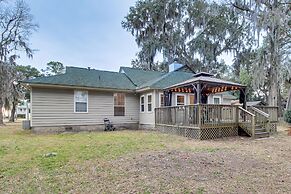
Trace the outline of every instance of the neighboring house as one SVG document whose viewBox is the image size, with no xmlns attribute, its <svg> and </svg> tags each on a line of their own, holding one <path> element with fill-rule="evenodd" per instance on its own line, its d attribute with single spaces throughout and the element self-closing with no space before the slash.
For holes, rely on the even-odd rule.
<svg viewBox="0 0 291 194">
<path fill-rule="evenodd" d="M 174 63 L 169 66 L 170 72 L 147 71 L 139 69 L 127 67 L 121 67 L 119 72 L 102 71 L 98 70 L 73 67 L 67 67 L 64 74 L 46 77 L 41 77 L 30 80 L 24 81 L 31 90 L 31 127 L 36 131 L 61 129 L 62 130 L 90 130 L 103 129 L 103 119 L 108 118 L 118 127 L 130 128 L 134 129 L 141 128 L 150 128 L 154 127 L 155 121 L 155 108 L 164 106 L 164 98 L 163 89 L 170 86 L 187 80 L 193 77 L 195 73 L 187 66 Z M 172 98 L 172 105 L 186 105 L 195 103 L 195 97 L 191 92 L 187 93 L 183 92 L 174 92 Z M 208 97 L 208 103 L 229 103 L 230 94 L 217 94 Z"/>
<path fill-rule="evenodd" d="M 238 99 L 239 98 L 233 95 L 229 92 L 221 92 L 223 93 L 218 93 L 209 95 L 208 98 L 208 104 L 218 104 L 231 105 L 233 101 Z"/>
<path fill-rule="evenodd" d="M 29 104 L 27 100 L 23 100 L 19 103 L 18 104 L 16 109 L 16 113 L 17 117 L 27 118 L 25 117 L 29 115 L 29 111 L 30 103 Z"/>
</svg>

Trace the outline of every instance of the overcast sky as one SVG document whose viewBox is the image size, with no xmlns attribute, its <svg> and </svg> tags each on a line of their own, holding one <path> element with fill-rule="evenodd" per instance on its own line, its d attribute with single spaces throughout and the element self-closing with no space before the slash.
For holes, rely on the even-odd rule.
<svg viewBox="0 0 291 194">
<path fill-rule="evenodd" d="M 40 26 L 39 30 L 32 35 L 31 40 L 32 48 L 39 50 L 35 52 L 33 59 L 28 59 L 23 55 L 17 62 L 22 65 L 31 65 L 39 69 L 44 68 L 49 61 L 60 61 L 66 66 L 91 67 L 97 69 L 118 71 L 120 66 L 130 66 L 131 59 L 133 59 L 138 50 L 133 36 L 121 27 L 121 22 L 128 12 L 130 6 L 135 5 L 135 0 L 48 0 L 26 0 L 30 7 L 36 23 Z"/>
<path fill-rule="evenodd" d="M 121 27 L 121 22 L 128 13 L 130 6 L 134 6 L 136 0 L 45 0 L 26 0 L 31 9 L 35 22 L 40 26 L 39 30 L 32 35 L 31 40 L 31 47 L 37 50 L 34 55 L 33 59 L 28 59 L 23 53 L 17 62 L 21 65 L 30 65 L 40 69 L 45 68 L 47 63 L 51 61 L 57 61 L 61 62 L 66 66 L 89 67 L 102 70 L 118 71 L 120 66 L 131 66 L 131 60 L 134 59 L 138 49 L 133 36 Z M 231 55 L 223 55 L 218 58 L 223 58 L 227 64 L 231 64 L 232 59 Z M 158 56 L 158 60 L 162 57 Z"/>
</svg>

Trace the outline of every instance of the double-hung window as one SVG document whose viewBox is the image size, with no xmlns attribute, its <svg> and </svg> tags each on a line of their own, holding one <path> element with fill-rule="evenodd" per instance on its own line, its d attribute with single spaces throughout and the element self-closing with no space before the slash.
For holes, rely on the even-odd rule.
<svg viewBox="0 0 291 194">
<path fill-rule="evenodd" d="M 125 116 L 125 94 L 123 93 L 114 93 L 114 116 Z"/>
<path fill-rule="evenodd" d="M 74 91 L 74 100 L 75 104 L 74 108 L 76 113 L 87 113 L 88 111 L 88 91 L 76 91 L 78 90 Z"/>
<path fill-rule="evenodd" d="M 141 96 L 140 99 L 140 111 L 143 112 L 145 111 L 145 107 L 144 106 L 145 100 L 144 96 Z"/>
<path fill-rule="evenodd" d="M 148 107 L 147 105 L 148 109 L 148 112 L 151 112 L 152 110 L 152 94 L 148 94 L 147 97 L 147 101 Z"/>
</svg>

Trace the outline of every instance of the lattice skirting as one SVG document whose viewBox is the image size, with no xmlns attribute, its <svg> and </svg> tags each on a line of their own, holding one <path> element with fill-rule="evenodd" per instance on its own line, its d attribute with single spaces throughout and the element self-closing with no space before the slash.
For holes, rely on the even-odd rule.
<svg viewBox="0 0 291 194">
<path fill-rule="evenodd" d="M 270 128 L 270 134 L 274 134 L 277 133 L 277 123 L 269 123 L 269 128 L 270 126 L 269 130 Z"/>
<path fill-rule="evenodd" d="M 160 125 L 159 125 L 157 125 L 156 128 L 159 131 L 165 133 L 183 136 L 186 137 L 196 139 L 206 140 L 207 139 L 213 139 L 225 137 L 236 136 L 238 135 L 238 127 L 233 126 L 217 127 L 211 127 L 202 129 L 185 127 L 181 126 Z"/>
<path fill-rule="evenodd" d="M 238 127 L 228 126 L 224 127 L 210 128 L 201 129 L 201 135 L 200 139 L 204 140 L 209 139 L 214 139 L 218 138 L 234 136 L 238 136 Z"/>
</svg>

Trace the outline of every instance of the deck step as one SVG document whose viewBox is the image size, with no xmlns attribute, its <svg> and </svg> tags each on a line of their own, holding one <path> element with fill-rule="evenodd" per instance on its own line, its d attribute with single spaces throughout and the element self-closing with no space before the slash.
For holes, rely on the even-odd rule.
<svg viewBox="0 0 291 194">
<path fill-rule="evenodd" d="M 255 138 L 265 138 L 270 136 L 269 133 L 270 132 L 255 132 Z"/>
<path fill-rule="evenodd" d="M 265 128 L 256 128 L 255 131 L 255 133 L 267 132 Z"/>
</svg>

